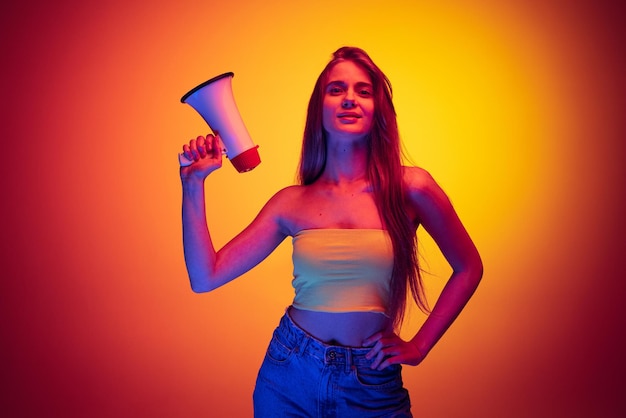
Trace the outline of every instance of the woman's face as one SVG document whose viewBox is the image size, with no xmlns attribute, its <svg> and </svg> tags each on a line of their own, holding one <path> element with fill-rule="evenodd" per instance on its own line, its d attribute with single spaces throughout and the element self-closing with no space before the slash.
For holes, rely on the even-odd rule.
<svg viewBox="0 0 626 418">
<path fill-rule="evenodd" d="M 323 125 L 330 137 L 337 136 L 346 136 L 361 138 L 368 135 L 372 127 L 374 114 L 374 99 L 372 82 L 367 72 L 352 61 L 343 61 L 336 64 L 328 74 L 328 82 L 325 88 L 323 104 Z"/>
</svg>

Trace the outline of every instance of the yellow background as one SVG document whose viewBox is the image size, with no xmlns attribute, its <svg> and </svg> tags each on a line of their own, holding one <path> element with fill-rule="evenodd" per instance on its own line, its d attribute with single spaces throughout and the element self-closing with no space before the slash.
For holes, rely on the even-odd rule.
<svg viewBox="0 0 626 418">
<path fill-rule="evenodd" d="M 465 311 L 421 366 L 405 368 L 405 383 L 411 393 L 416 417 L 616 417 L 624 414 L 623 385 L 624 209 L 624 64 L 618 9 L 607 2 L 581 1 L 292 1 L 11 1 L 0 12 L 2 173 L 1 366 L 2 416 L 117 417 L 250 417 L 254 380 L 272 331 L 292 295 L 289 241 L 249 274 L 210 294 L 196 295 L 189 288 L 182 256 L 180 225 L 180 188 L 176 155 L 184 141 L 209 131 L 197 112 L 178 101 L 186 91 L 214 75 L 233 70 L 236 102 L 264 162 L 252 172 L 238 175 L 228 162 L 207 181 L 208 212 L 215 241 L 220 246 L 243 228 L 276 190 L 294 181 L 307 102 L 316 77 L 335 49 L 346 44 L 364 47 L 392 81 L 402 138 L 413 161 L 431 172 L 448 193 L 484 257 L 484 281 Z M 434 298 L 450 272 L 427 236 L 420 235 L 429 291 Z M 414 309 L 404 334 L 410 335 L 424 318 Z"/>
</svg>

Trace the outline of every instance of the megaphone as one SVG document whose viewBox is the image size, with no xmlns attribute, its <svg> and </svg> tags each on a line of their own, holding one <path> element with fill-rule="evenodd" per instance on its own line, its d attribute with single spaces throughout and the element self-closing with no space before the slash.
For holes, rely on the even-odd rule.
<svg viewBox="0 0 626 418">
<path fill-rule="evenodd" d="M 241 173 L 249 171 L 259 165 L 261 161 L 257 148 L 254 144 L 244 124 L 235 102 L 232 89 L 232 79 L 235 73 L 229 72 L 217 76 L 197 86 L 184 95 L 180 102 L 188 104 L 202 116 L 213 132 L 218 133 L 226 149 L 225 153 L 237 171 Z M 193 160 L 188 160 L 183 154 L 179 154 L 179 162 L 181 166 L 187 166 L 193 163 Z"/>
</svg>

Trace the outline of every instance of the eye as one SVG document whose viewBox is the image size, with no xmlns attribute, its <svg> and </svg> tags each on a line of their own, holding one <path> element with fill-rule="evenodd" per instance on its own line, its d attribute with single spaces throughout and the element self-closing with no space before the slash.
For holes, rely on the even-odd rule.
<svg viewBox="0 0 626 418">
<path fill-rule="evenodd" d="M 369 97 L 373 94 L 371 90 L 369 89 L 364 88 L 364 89 L 359 90 L 359 95 L 363 97 Z"/>
<path fill-rule="evenodd" d="M 334 95 L 338 95 L 342 93 L 343 93 L 343 88 L 339 87 L 341 86 L 333 85 L 335 86 L 331 86 L 328 90 L 329 94 Z"/>
</svg>

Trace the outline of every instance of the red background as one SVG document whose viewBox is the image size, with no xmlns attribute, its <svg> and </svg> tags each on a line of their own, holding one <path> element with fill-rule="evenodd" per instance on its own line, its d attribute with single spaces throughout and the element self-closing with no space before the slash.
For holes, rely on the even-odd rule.
<svg viewBox="0 0 626 418">
<path fill-rule="evenodd" d="M 392 80 L 402 137 L 414 162 L 430 171 L 448 192 L 484 257 L 485 279 L 466 310 L 422 365 L 405 369 L 405 379 L 418 417 L 622 417 L 626 412 L 623 396 L 624 266 L 624 123 L 625 95 L 622 14 L 615 3 L 592 1 L 365 1 L 347 4 L 327 0 L 293 7 L 278 1 L 69 1 L 8 1 L 0 12 L 2 172 L 1 335 L 0 410 L 5 417 L 149 417 L 251 416 L 251 396 L 255 376 L 272 330 L 292 296 L 289 242 L 246 276 L 210 294 L 192 294 L 184 270 L 180 232 L 180 192 L 176 154 L 185 140 L 208 131 L 198 114 L 178 100 L 191 87 L 221 72 L 235 71 L 233 86 L 239 108 L 264 162 L 251 173 L 238 174 L 228 164 L 207 182 L 208 217 L 218 246 L 243 228 L 276 190 L 293 182 L 307 101 L 315 79 L 333 50 L 342 45 L 357 45 L 366 49 Z M 435 298 L 449 271 L 428 237 L 420 235 L 431 296 Z M 423 319 L 415 309 L 404 331 L 409 336 Z"/>
</svg>

